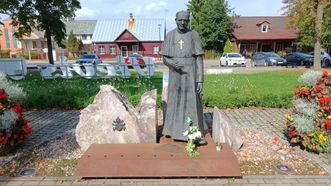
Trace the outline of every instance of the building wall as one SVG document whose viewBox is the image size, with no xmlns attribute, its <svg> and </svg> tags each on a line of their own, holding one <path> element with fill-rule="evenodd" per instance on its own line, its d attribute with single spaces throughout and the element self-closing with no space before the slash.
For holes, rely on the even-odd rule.
<svg viewBox="0 0 331 186">
<path fill-rule="evenodd" d="M 15 31 L 16 31 L 14 27 L 11 25 L 11 21 L 6 21 L 7 20 L 3 21 L 3 23 L 5 25 L 0 25 L 0 29 L 2 34 L 0 36 L 0 50 L 5 50 L 18 51 L 22 50 L 20 41 L 14 36 Z"/>
<path fill-rule="evenodd" d="M 83 44 L 85 45 L 92 44 L 92 35 L 76 35 L 75 36 L 77 39 L 81 39 Z"/>
<path fill-rule="evenodd" d="M 128 55 L 129 54 L 135 53 L 132 50 L 133 46 L 132 48 L 133 45 L 138 45 L 138 53 L 143 55 L 144 56 L 156 57 L 156 58 L 160 57 L 160 54 L 158 53 L 153 53 L 153 46 L 158 46 L 159 48 L 159 53 L 162 49 L 162 42 L 158 41 L 154 41 L 156 42 L 138 42 L 140 43 L 132 42 L 115 42 L 99 43 L 95 43 L 94 46 L 94 51 L 102 58 L 114 58 L 119 55 L 121 55 L 121 46 L 127 46 L 128 51 Z M 111 54 L 110 51 L 110 46 L 114 46 L 116 49 L 116 53 Z M 104 52 L 99 51 L 100 48 L 102 48 L 101 46 L 105 47 L 104 48 Z"/>
</svg>

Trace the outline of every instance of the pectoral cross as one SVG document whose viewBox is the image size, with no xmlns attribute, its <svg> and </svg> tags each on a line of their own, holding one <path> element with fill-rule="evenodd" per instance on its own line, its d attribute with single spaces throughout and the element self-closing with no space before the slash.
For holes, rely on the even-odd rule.
<svg viewBox="0 0 331 186">
<path fill-rule="evenodd" d="M 178 42 L 180 45 L 180 49 L 183 49 L 183 46 L 184 42 L 185 41 L 181 40 Z"/>
</svg>

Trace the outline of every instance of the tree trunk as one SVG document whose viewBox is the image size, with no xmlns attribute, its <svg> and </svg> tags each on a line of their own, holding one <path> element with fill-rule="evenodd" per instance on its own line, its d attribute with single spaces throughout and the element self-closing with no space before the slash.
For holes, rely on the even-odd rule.
<svg viewBox="0 0 331 186">
<path fill-rule="evenodd" d="M 54 64 L 52 49 L 52 41 L 51 36 L 49 31 L 49 27 L 47 27 L 45 31 L 47 41 L 48 51 L 48 59 L 50 64 Z"/>
<path fill-rule="evenodd" d="M 314 69 L 317 70 L 321 69 L 321 53 L 320 55 L 321 47 L 321 31 L 322 27 L 323 11 L 323 6 L 321 0 L 317 0 L 317 15 L 315 25 L 315 38 L 314 55 Z"/>
</svg>

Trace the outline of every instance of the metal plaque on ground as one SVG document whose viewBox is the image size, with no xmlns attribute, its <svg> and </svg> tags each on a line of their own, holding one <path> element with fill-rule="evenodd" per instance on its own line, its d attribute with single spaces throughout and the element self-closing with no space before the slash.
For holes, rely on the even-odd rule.
<svg viewBox="0 0 331 186">
<path fill-rule="evenodd" d="M 210 134 L 206 136 L 209 145 L 200 146 L 198 149 L 200 156 L 195 158 L 187 156 L 185 148 L 186 142 L 175 142 L 171 139 L 162 137 L 159 144 L 92 144 L 80 159 L 76 168 L 74 175 L 80 177 L 96 177 L 123 178 L 134 177 L 138 178 L 167 177 L 236 177 L 241 177 L 240 167 L 237 158 L 227 144 L 222 144 L 223 147 L 221 151 L 216 151 L 216 147 L 212 140 Z"/>
</svg>

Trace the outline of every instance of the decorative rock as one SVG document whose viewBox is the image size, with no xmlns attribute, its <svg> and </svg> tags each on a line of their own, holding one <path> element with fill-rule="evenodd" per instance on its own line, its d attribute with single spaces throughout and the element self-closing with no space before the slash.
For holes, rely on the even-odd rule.
<svg viewBox="0 0 331 186">
<path fill-rule="evenodd" d="M 82 151 L 86 151 L 91 144 L 113 144 L 136 143 L 156 143 L 157 120 L 156 95 L 156 89 L 145 93 L 142 97 L 140 103 L 136 109 L 130 104 L 126 97 L 123 96 L 120 92 L 110 85 L 102 85 L 99 92 L 96 96 L 93 103 L 81 111 L 80 120 L 76 128 L 76 139 L 81 148 Z"/>
<path fill-rule="evenodd" d="M 223 143 L 227 143 L 232 149 L 233 150 L 239 150 L 243 144 L 243 142 L 240 135 L 239 130 L 237 130 L 235 126 L 232 124 L 230 122 L 223 113 L 219 111 L 218 107 L 214 107 L 213 118 L 213 124 L 212 133 L 213 139 L 216 144 Z"/>
</svg>

